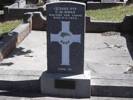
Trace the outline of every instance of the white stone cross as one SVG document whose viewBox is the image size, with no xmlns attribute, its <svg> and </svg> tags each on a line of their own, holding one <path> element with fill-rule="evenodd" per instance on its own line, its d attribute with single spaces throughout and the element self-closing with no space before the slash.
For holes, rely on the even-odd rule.
<svg viewBox="0 0 133 100">
<path fill-rule="evenodd" d="M 53 42 L 58 42 L 62 47 L 62 52 L 61 65 L 70 65 L 70 50 L 69 49 L 71 44 L 74 43 L 80 43 L 81 41 L 81 36 L 79 35 L 73 35 L 70 30 L 70 22 L 68 21 L 62 21 L 61 24 L 62 24 L 62 28 L 61 31 L 57 34 L 50 34 L 50 41 Z"/>
</svg>

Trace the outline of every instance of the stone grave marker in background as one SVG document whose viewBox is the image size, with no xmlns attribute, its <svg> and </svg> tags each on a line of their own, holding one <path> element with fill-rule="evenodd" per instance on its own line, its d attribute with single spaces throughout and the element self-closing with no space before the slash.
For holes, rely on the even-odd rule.
<svg viewBox="0 0 133 100">
<path fill-rule="evenodd" d="M 46 5 L 47 15 L 47 52 L 48 64 L 48 68 L 47 72 L 44 72 L 41 78 L 41 89 L 42 93 L 52 95 L 62 96 L 75 97 L 90 97 L 90 77 L 88 72 L 84 72 L 84 42 L 85 22 L 85 4 L 77 2 L 67 1 L 63 1 L 61 2 L 57 2 L 49 3 Z"/>
<path fill-rule="evenodd" d="M 59 0 L 46 0 L 47 3 L 56 2 L 61 1 Z"/>
</svg>

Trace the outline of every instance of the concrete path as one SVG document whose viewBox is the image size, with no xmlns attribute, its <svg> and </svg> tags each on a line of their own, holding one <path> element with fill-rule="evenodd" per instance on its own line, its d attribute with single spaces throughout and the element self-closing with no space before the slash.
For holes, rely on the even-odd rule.
<svg viewBox="0 0 133 100">
<path fill-rule="evenodd" d="M 117 34 L 109 36 L 99 34 L 91 33 L 85 35 L 85 69 L 91 69 L 93 73 L 98 73 L 117 74 L 122 74 L 129 70 L 133 65 L 133 61 L 129 52 L 127 48 L 126 41 L 126 39 L 118 34 L 117 36 Z M 11 55 L 2 61 L 0 65 L 0 69 L 5 70 L 30 70 L 39 71 L 46 70 L 47 66 L 47 62 L 46 39 L 46 32 L 32 31 L 30 35 L 16 48 Z"/>
<path fill-rule="evenodd" d="M 128 50 L 127 46 L 126 39 L 118 33 L 112 34 L 111 36 L 111 33 L 97 34 L 93 34 L 88 33 L 90 34 L 86 34 L 85 41 L 85 61 L 87 64 L 87 68 L 92 69 L 92 72 L 96 73 L 117 74 L 122 74 L 129 70 L 133 65 L 133 61 L 131 56 Z"/>
<path fill-rule="evenodd" d="M 9 57 L 7 57 L 2 63 L 1 61 L 0 67 L 5 70 L 33 70 L 46 70 L 47 66 L 46 68 L 47 63 L 46 54 L 46 33 L 44 32 L 33 31 L 17 48 L 13 51 Z"/>
<path fill-rule="evenodd" d="M 45 97 L 37 93 L 40 93 L 39 80 L 40 77 L 43 71 L 47 70 L 47 62 L 46 39 L 46 32 L 38 31 L 32 31 L 29 35 L 9 56 L 0 63 L 0 100 L 53 100 L 74 100 L 76 99 L 66 98 Z M 112 85 L 109 81 L 105 82 L 100 82 L 96 80 L 98 78 L 103 79 L 103 77 L 108 79 L 123 80 L 123 86 L 127 85 L 132 86 L 133 86 L 133 75 L 131 70 L 133 65 L 133 61 L 129 51 L 127 47 L 127 43 L 125 38 L 121 36 L 117 33 L 115 34 L 107 33 L 103 34 L 99 34 L 89 33 L 90 34 L 85 34 L 85 70 L 91 70 L 92 74 L 92 77 L 95 81 L 92 81 L 91 85 L 100 85 L 104 84 L 104 85 L 108 84 Z M 132 100 L 132 97 L 131 99 L 127 98 L 122 98 L 92 97 L 91 100 Z M 113 85 L 117 85 L 120 83 L 115 81 Z M 128 82 L 126 82 L 122 79 L 128 78 Z M 33 90 L 33 93 L 29 93 L 32 92 L 28 90 Z M 24 91 L 29 91 L 28 93 Z M 87 100 L 89 99 L 84 99 Z"/>
</svg>

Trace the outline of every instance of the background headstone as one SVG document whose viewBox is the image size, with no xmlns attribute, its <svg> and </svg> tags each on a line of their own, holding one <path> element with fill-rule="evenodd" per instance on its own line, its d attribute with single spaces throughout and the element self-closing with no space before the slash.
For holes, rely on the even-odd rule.
<svg viewBox="0 0 133 100">
<path fill-rule="evenodd" d="M 61 0 L 46 0 L 47 3 L 56 2 Z"/>
<path fill-rule="evenodd" d="M 66 1 L 68 2 L 58 2 L 50 3 L 46 5 L 47 11 L 47 33 L 48 31 L 47 38 L 47 46 L 48 64 L 48 72 L 57 73 L 70 73 L 74 74 L 83 73 L 84 67 L 84 43 L 85 21 L 85 4 L 80 3 L 70 2 Z"/>
</svg>

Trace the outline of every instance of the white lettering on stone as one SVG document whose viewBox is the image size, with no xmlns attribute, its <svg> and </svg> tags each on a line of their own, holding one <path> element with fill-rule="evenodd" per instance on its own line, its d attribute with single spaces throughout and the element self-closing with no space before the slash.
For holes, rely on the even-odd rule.
<svg viewBox="0 0 133 100">
<path fill-rule="evenodd" d="M 53 34 L 50 34 L 50 38 L 51 40 L 49 41 L 54 42 L 58 42 L 62 47 L 62 55 L 61 53 L 62 56 L 61 61 L 61 65 L 70 65 L 70 52 L 69 48 L 70 50 L 70 45 L 73 43 L 80 43 L 81 41 L 81 36 L 79 35 L 73 35 L 70 30 L 70 22 L 68 21 L 62 21 L 61 24 L 62 24 L 62 28 L 60 32 L 59 30 L 59 33 L 55 34 L 51 33 Z"/>
</svg>

